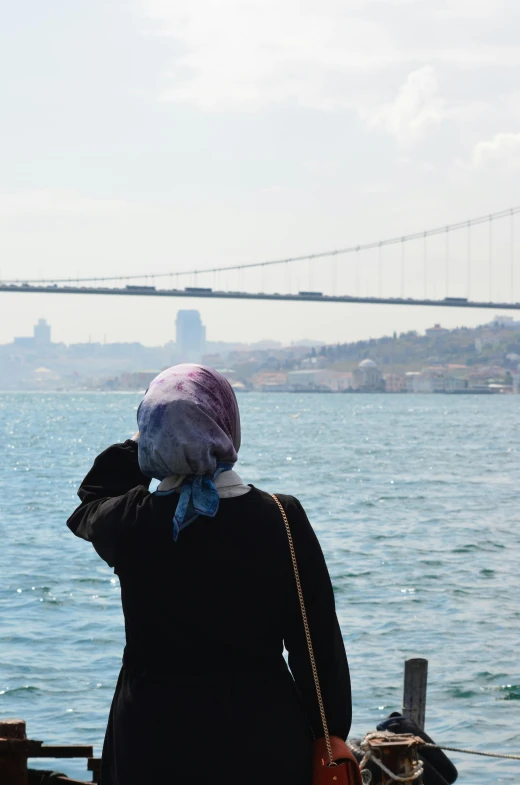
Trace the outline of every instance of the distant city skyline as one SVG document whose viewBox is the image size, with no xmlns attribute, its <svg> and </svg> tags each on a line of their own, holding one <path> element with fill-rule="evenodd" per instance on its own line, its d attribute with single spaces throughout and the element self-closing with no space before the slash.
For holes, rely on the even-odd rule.
<svg viewBox="0 0 520 785">
<path fill-rule="evenodd" d="M 414 331 L 367 341 L 318 346 L 300 345 L 285 346 L 275 340 L 251 344 L 206 341 L 205 329 L 198 310 L 180 310 L 176 322 L 176 342 L 170 341 L 161 346 L 146 347 L 139 343 L 110 342 L 60 343 L 52 340 L 52 326 L 41 317 L 33 327 L 33 335 L 16 336 L 12 343 L 0 345 L 0 389 L 85 390 L 121 390 L 144 389 L 161 369 L 182 362 L 202 362 L 221 371 L 238 390 L 255 390 L 277 392 L 296 392 L 300 391 L 418 393 L 432 392 L 485 394 L 520 391 L 520 321 L 502 313 L 476 330 L 458 329 L 451 331 L 435 323 L 423 336 Z"/>
<path fill-rule="evenodd" d="M 5 347 L 13 346 L 25 349 L 36 349 L 61 345 L 73 347 L 101 346 L 99 347 L 141 346 L 145 348 L 161 348 L 174 345 L 178 353 L 177 360 L 182 361 L 198 361 L 206 352 L 217 351 L 218 347 L 247 346 L 266 349 L 270 347 L 281 347 L 283 342 L 272 340 L 262 340 L 249 344 L 243 341 L 235 341 L 229 342 L 207 339 L 205 326 L 202 322 L 199 310 L 179 310 L 175 325 L 175 337 L 169 339 L 165 342 L 156 346 L 148 347 L 138 341 L 124 341 L 112 342 L 104 337 L 103 341 L 93 341 L 89 334 L 89 341 L 62 341 L 54 340 L 52 336 L 52 325 L 44 318 L 40 317 L 32 328 L 32 335 L 27 334 L 14 336 L 11 341 L 0 346 Z M 318 347 L 324 345 L 323 341 L 308 339 L 302 339 L 292 343 L 302 347 Z"/>
<path fill-rule="evenodd" d="M 475 327 L 491 321 L 496 313 L 492 310 L 460 311 L 456 309 L 361 305 L 251 302 L 234 304 L 234 309 L 240 314 L 237 323 L 229 323 L 229 304 L 224 301 L 213 303 L 194 300 L 194 310 L 199 311 L 207 332 L 207 340 L 231 343 L 254 343 L 266 340 L 277 341 L 285 345 L 300 341 L 333 344 L 381 337 L 411 330 L 424 332 L 435 324 L 451 329 L 461 326 Z M 56 308 L 56 296 L 34 294 L 28 295 L 0 294 L 0 344 L 10 343 L 17 336 L 32 336 L 33 326 L 43 317 L 52 325 L 53 341 L 66 344 L 91 342 L 96 343 L 140 342 L 145 346 L 161 346 L 170 341 L 175 341 L 175 322 L 178 313 L 186 308 L 173 308 L 164 301 L 156 303 L 154 320 L 140 323 L 141 299 L 121 302 L 121 298 L 111 298 L 110 307 L 104 307 L 111 318 L 105 320 L 103 312 L 97 313 L 90 324 L 78 323 L 74 320 L 74 303 L 79 299 L 87 299 L 92 307 L 96 301 L 94 297 L 60 296 L 60 308 Z M 273 311 L 285 311 L 287 317 L 282 328 L 269 317 Z M 15 306 L 21 297 L 26 297 L 31 306 L 28 312 Z M 303 320 L 297 310 L 307 317 Z M 100 298 L 103 303 L 109 298 Z"/>
</svg>

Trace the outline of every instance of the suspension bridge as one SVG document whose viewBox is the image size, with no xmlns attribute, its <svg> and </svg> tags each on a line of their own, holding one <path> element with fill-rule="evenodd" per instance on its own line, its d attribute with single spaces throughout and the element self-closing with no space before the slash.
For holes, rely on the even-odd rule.
<svg viewBox="0 0 520 785">
<path fill-rule="evenodd" d="M 336 303 L 363 303 L 375 305 L 406 305 L 446 307 L 520 310 L 515 293 L 515 284 L 520 287 L 519 250 L 514 227 L 520 210 L 519 206 L 487 215 L 424 231 L 368 243 L 314 253 L 272 260 L 186 270 L 113 276 L 18 279 L 0 280 L 0 292 L 22 293 L 165 297 Z M 500 235 L 495 231 L 498 226 L 506 230 Z"/>
</svg>

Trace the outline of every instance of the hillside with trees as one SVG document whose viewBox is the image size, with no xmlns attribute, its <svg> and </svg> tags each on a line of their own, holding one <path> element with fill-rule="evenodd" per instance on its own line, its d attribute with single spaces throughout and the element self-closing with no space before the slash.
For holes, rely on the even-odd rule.
<svg viewBox="0 0 520 785">
<path fill-rule="evenodd" d="M 506 368 L 516 368 L 520 360 L 520 329 L 505 328 L 500 326 L 471 328 L 464 327 L 434 335 L 420 335 L 414 331 L 377 339 L 327 346 L 311 351 L 310 356 L 322 358 L 328 367 L 344 371 L 350 371 L 357 367 L 360 361 L 368 357 L 373 360 L 386 372 L 398 372 L 419 370 L 425 366 L 457 364 L 471 366 L 479 365 L 500 366 Z"/>
</svg>

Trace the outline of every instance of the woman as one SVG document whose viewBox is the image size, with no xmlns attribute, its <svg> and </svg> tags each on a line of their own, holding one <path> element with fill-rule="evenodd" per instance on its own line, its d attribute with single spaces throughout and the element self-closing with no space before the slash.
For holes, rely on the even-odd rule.
<svg viewBox="0 0 520 785">
<path fill-rule="evenodd" d="M 230 384 L 214 370 L 198 365 L 178 365 L 163 372 L 151 382 L 137 413 L 139 430 L 134 439 L 110 447 L 98 456 L 78 491 L 81 504 L 67 522 L 74 534 L 89 541 L 120 578 L 127 644 L 109 718 L 103 750 L 101 785 L 204 785 L 310 785 L 312 739 L 323 735 L 285 528 L 278 506 L 269 494 L 244 483 L 234 470 L 241 437 L 238 405 Z M 351 723 L 351 701 L 348 665 L 335 610 L 332 586 L 319 543 L 297 498 L 281 495 L 280 499 L 291 526 L 330 734 L 345 740 Z M 148 492 L 151 477 L 162 480 L 156 492 Z M 288 653 L 290 673 L 282 655 L 284 643 Z"/>
</svg>

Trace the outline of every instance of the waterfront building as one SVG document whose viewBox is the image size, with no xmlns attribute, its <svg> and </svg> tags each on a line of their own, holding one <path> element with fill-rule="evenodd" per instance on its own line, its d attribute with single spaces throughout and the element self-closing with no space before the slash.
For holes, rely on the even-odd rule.
<svg viewBox="0 0 520 785">
<path fill-rule="evenodd" d="M 254 390 L 265 392 L 273 391 L 274 392 L 289 391 L 288 378 L 287 373 L 272 371 L 262 371 L 253 375 L 251 379 L 251 383 Z"/>
<path fill-rule="evenodd" d="M 319 390 L 342 391 L 349 389 L 352 385 L 352 374 L 326 369 L 304 369 L 300 370 L 290 371 L 287 375 L 288 382 L 291 387 L 296 390 Z"/>
<path fill-rule="evenodd" d="M 353 388 L 361 392 L 373 392 L 384 391 L 384 381 L 381 373 L 376 363 L 372 360 L 368 358 L 360 363 L 358 367 L 353 373 Z"/>
<path fill-rule="evenodd" d="M 519 364 L 515 373 L 512 373 L 512 378 L 513 382 L 512 389 L 513 393 L 518 394 L 520 394 L 520 364 Z"/>
<path fill-rule="evenodd" d="M 201 320 L 200 313 L 196 310 L 181 310 L 177 312 L 176 325 L 176 348 L 181 362 L 199 362 L 202 356 L 205 352 L 206 336 L 206 329 Z"/>
<path fill-rule="evenodd" d="M 406 386 L 407 392 L 414 393 L 426 393 L 445 392 L 446 381 L 443 369 L 425 369 L 420 372 L 410 372 L 406 373 Z"/>
<path fill-rule="evenodd" d="M 468 382 L 466 379 L 456 376 L 449 375 L 445 380 L 445 393 L 452 393 L 467 389 L 468 387 Z"/>
<path fill-rule="evenodd" d="M 33 370 L 26 381 L 29 389 L 54 388 L 60 379 L 59 375 L 51 369 L 42 366 Z"/>
<path fill-rule="evenodd" d="M 339 372 L 337 375 L 337 387 L 338 391 L 345 391 L 353 389 L 353 374 L 349 372 Z"/>
<path fill-rule="evenodd" d="M 388 393 L 401 393 L 407 391 L 406 380 L 406 376 L 403 374 L 387 373 L 389 374 L 384 374 L 383 378 L 385 383 L 385 391 Z"/>
<path fill-rule="evenodd" d="M 420 372 L 407 372 L 405 375 L 405 381 L 406 389 L 407 393 L 412 393 L 416 392 L 417 382 L 417 377 L 421 376 Z"/>
</svg>

